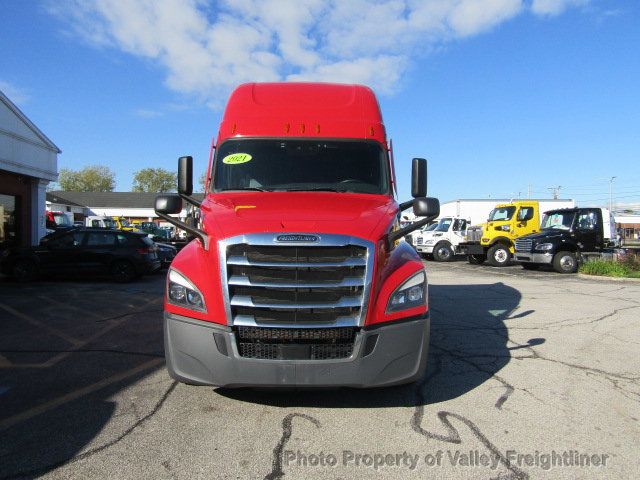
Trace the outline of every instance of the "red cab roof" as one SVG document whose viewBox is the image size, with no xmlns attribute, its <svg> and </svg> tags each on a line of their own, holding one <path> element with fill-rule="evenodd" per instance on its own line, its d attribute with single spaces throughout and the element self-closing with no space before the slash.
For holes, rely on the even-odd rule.
<svg viewBox="0 0 640 480">
<path fill-rule="evenodd" d="M 372 90 L 365 86 L 357 85 L 319 83 L 288 83 L 252 83 L 240 85 L 232 93 L 227 104 L 221 124 L 217 144 L 231 137 L 282 137 L 371 139 L 380 142 L 386 147 L 386 135 L 378 102 Z"/>
</svg>

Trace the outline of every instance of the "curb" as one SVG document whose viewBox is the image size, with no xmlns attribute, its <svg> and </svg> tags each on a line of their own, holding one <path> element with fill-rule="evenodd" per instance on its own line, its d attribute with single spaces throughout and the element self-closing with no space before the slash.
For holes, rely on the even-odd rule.
<svg viewBox="0 0 640 480">
<path fill-rule="evenodd" d="M 576 274 L 579 278 L 596 280 L 599 281 L 609 281 L 627 283 L 636 283 L 640 284 L 640 278 L 615 277 L 585 274 L 581 273 Z"/>
</svg>

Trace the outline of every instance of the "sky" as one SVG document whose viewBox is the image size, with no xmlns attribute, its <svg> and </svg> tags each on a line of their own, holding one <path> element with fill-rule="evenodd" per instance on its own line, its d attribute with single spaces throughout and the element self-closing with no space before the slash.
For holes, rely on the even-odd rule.
<svg viewBox="0 0 640 480">
<path fill-rule="evenodd" d="M 195 172 L 204 172 L 226 100 L 233 87 L 247 81 L 324 81 L 369 84 L 378 96 L 388 134 L 393 141 L 400 200 L 409 199 L 411 157 L 423 157 L 429 160 L 429 194 L 445 201 L 461 198 L 543 198 L 549 198 L 553 189 L 583 205 L 608 205 L 610 186 L 615 207 L 640 209 L 640 3 L 636 0 L 341 0 L 32 0 L 2 0 L 0 7 L 0 89 L 60 148 L 59 167 L 77 170 L 92 164 L 106 165 L 116 172 L 117 191 L 130 191 L 135 171 L 149 166 L 176 170 L 178 156 L 193 155 Z"/>
</svg>

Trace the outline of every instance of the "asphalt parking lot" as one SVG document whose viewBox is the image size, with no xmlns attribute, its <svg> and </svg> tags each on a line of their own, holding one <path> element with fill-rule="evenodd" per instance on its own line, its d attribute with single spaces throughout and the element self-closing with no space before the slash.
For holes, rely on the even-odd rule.
<svg viewBox="0 0 640 480">
<path fill-rule="evenodd" d="M 448 264 L 428 263 L 432 328 L 429 366 L 425 380 L 416 385 L 365 391 L 278 391 L 228 390 L 175 384 L 164 370 L 161 320 L 163 275 L 148 276 L 132 284 L 51 282 L 18 285 L 0 280 L 0 478 L 238 479 L 501 478 L 611 478 L 636 478 L 640 463 L 637 445 L 640 434 L 640 326 L 640 283 L 604 282 L 546 272 L 526 272 L 517 266 L 499 269 L 469 265 L 462 261 Z"/>
</svg>

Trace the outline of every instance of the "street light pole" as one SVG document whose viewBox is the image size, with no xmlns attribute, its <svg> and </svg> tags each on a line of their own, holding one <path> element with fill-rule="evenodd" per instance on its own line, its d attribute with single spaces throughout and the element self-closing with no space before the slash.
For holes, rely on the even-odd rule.
<svg viewBox="0 0 640 480">
<path fill-rule="evenodd" d="M 612 185 L 613 181 L 617 178 L 616 176 L 612 176 L 609 181 L 609 211 L 612 212 Z"/>
</svg>

